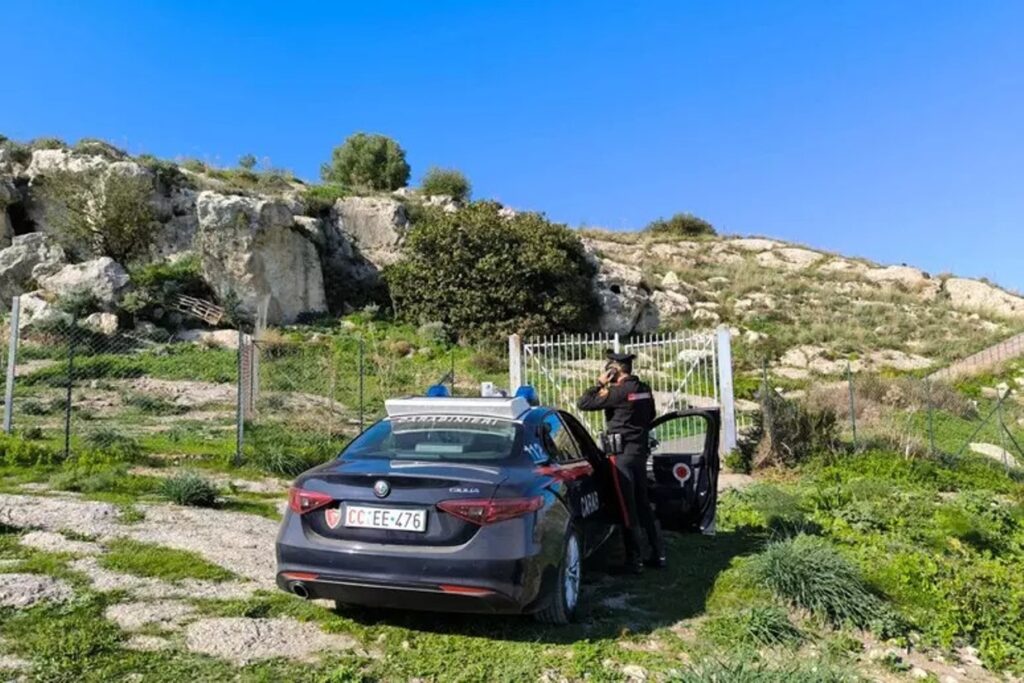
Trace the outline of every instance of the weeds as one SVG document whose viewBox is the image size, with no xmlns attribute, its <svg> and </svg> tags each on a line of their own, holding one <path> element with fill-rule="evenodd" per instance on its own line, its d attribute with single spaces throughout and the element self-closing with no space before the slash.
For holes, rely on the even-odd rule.
<svg viewBox="0 0 1024 683">
<path fill-rule="evenodd" d="M 198 507 L 214 507 L 217 503 L 218 491 L 212 482 L 193 472 L 183 472 L 168 478 L 162 482 L 159 493 L 165 498 L 179 505 Z"/>
<path fill-rule="evenodd" d="M 108 552 L 100 556 L 99 560 L 101 565 L 108 569 L 138 576 L 155 578 L 173 582 L 188 579 L 195 579 L 211 581 L 227 581 L 236 577 L 233 573 L 217 565 L 211 563 L 194 553 L 126 539 L 118 539 L 110 543 Z"/>
<path fill-rule="evenodd" d="M 837 553 L 826 541 L 805 535 L 800 535 L 793 538 L 770 543 L 763 552 L 751 560 L 750 569 L 757 581 L 761 581 L 780 597 L 796 607 L 805 609 L 837 626 L 848 624 L 866 629 L 889 615 L 884 603 L 867 586 L 856 567 Z"/>
<path fill-rule="evenodd" d="M 702 632 L 714 642 L 730 647 L 741 644 L 763 647 L 797 645 L 805 638 L 801 631 L 792 624 L 786 611 L 776 606 L 759 606 L 728 613 L 711 618 L 703 627 Z"/>
</svg>

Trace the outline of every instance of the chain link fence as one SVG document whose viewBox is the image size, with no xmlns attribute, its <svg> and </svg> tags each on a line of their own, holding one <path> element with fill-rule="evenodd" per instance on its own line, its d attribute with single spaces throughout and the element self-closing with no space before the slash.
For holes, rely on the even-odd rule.
<svg viewBox="0 0 1024 683">
<path fill-rule="evenodd" d="M 1006 365 L 984 375 L 946 379 L 849 371 L 842 380 L 820 378 L 801 390 L 782 389 L 765 367 L 757 394 L 758 407 L 753 426 L 741 441 L 741 467 L 761 467 L 774 464 L 792 464 L 815 450 L 849 448 L 856 452 L 873 449 L 895 451 L 907 458 L 927 457 L 958 458 L 970 453 L 990 459 L 1007 470 L 1020 470 L 1024 462 L 1024 362 L 1018 366 Z"/>
</svg>

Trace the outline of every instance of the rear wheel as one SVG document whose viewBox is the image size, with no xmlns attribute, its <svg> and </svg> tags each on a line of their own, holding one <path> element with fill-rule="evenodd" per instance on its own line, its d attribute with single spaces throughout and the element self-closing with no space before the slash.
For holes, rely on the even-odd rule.
<svg viewBox="0 0 1024 683">
<path fill-rule="evenodd" d="M 558 578 L 554 586 L 550 604 L 544 609 L 534 614 L 539 622 L 555 624 L 567 624 L 573 619 L 578 604 L 580 592 L 582 563 L 582 556 L 578 534 L 571 528 L 565 538 L 562 559 L 558 571 Z"/>
</svg>

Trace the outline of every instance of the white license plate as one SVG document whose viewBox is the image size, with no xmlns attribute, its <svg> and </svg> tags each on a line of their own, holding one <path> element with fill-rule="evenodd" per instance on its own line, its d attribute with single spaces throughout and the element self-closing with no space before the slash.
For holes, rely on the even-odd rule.
<svg viewBox="0 0 1024 683">
<path fill-rule="evenodd" d="M 344 523 L 346 527 L 367 528 L 421 532 L 425 532 L 427 515 L 426 510 L 422 509 L 411 510 L 356 506 L 348 505 L 345 509 Z"/>
</svg>

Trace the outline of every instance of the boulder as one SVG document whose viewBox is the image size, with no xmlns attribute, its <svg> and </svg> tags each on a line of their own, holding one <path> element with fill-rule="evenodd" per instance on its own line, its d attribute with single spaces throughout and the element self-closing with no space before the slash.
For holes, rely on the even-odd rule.
<svg viewBox="0 0 1024 683">
<path fill-rule="evenodd" d="M 47 236 L 41 233 L 30 233 L 14 237 L 11 246 L 0 250 L 0 299 L 5 302 L 31 288 L 34 281 L 58 271 L 65 264 L 65 255 L 62 249 Z M 0 308 L 7 305 L 0 302 Z"/>
<path fill-rule="evenodd" d="M 89 291 L 105 307 L 114 309 L 128 289 L 130 280 L 128 274 L 122 266 L 109 257 L 101 257 L 80 263 L 67 265 L 55 273 L 38 278 L 39 284 L 44 290 L 52 293 L 59 297 L 82 291 Z"/>
<path fill-rule="evenodd" d="M 927 275 L 919 269 L 907 266 L 887 266 L 889 267 L 875 268 L 867 270 L 863 273 L 864 277 L 872 282 L 890 284 L 897 283 L 902 285 L 909 289 L 912 289 L 921 285 L 928 279 Z"/>
<path fill-rule="evenodd" d="M 19 329 L 25 329 L 26 327 L 49 323 L 56 321 L 71 322 L 71 316 L 55 308 L 45 296 L 43 292 L 38 290 L 19 295 L 20 308 Z"/>
<path fill-rule="evenodd" d="M 431 195 L 426 198 L 425 205 L 438 208 L 444 212 L 449 213 L 454 213 L 458 211 L 459 207 L 459 202 L 449 195 Z"/>
<path fill-rule="evenodd" d="M 602 313 L 598 323 L 603 332 L 624 334 L 654 332 L 658 327 L 660 322 L 659 309 L 653 300 L 650 291 L 643 285 L 641 272 L 637 269 L 608 260 L 598 260 L 598 271 L 594 283 L 596 292 L 602 308 Z"/>
<path fill-rule="evenodd" d="M 726 240 L 714 248 L 714 251 L 724 250 L 730 247 L 744 251 L 757 252 L 769 250 L 779 247 L 785 246 L 783 243 L 773 240 L 761 238 L 739 238 Z"/>
<path fill-rule="evenodd" d="M 793 271 L 807 268 L 821 259 L 823 254 L 810 250 L 793 247 L 788 247 L 758 253 L 755 258 L 760 265 L 767 267 Z"/>
<path fill-rule="evenodd" d="M 960 310 L 980 311 L 1008 318 L 1024 318 L 1024 298 L 1013 295 L 999 288 L 981 281 L 954 277 L 944 281 L 944 288 L 952 305 Z"/>
<path fill-rule="evenodd" d="M 658 310 L 660 320 L 663 320 L 680 316 L 689 312 L 692 310 L 690 300 L 684 294 L 669 290 L 664 291 L 655 291 L 651 297 L 651 300 Z"/>
<path fill-rule="evenodd" d="M 117 315 L 107 312 L 96 312 L 87 316 L 83 321 L 84 326 L 102 334 L 111 335 L 117 332 L 118 328 L 118 320 Z"/>
<path fill-rule="evenodd" d="M 402 203 L 392 197 L 348 197 L 337 200 L 332 209 L 330 219 L 336 231 L 357 247 L 362 254 L 377 268 L 393 263 L 399 256 L 399 249 L 409 225 L 409 221 Z"/>
<path fill-rule="evenodd" d="M 197 199 L 198 227 L 196 245 L 200 254 L 204 277 L 221 300 L 237 297 L 241 312 L 254 317 L 265 302 L 267 322 L 273 324 L 291 323 L 303 312 L 323 312 L 327 309 L 320 257 L 315 246 L 297 226 L 289 208 L 280 201 L 227 195 L 206 191 L 199 194 Z"/>
</svg>

